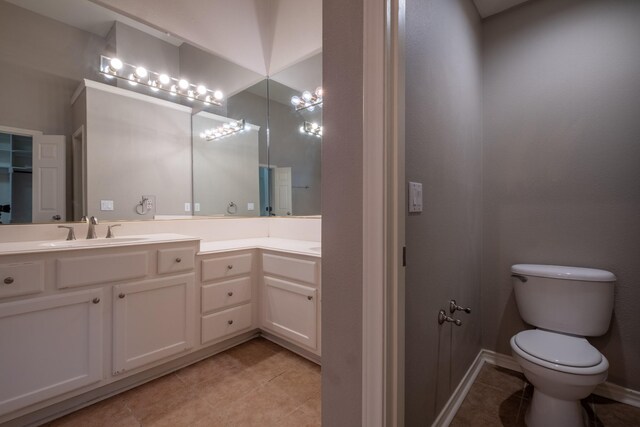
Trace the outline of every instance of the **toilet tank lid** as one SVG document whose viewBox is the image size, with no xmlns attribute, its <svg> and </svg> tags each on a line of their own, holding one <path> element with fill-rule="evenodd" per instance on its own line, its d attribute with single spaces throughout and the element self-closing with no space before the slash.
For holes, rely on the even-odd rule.
<svg viewBox="0 0 640 427">
<path fill-rule="evenodd" d="M 518 264 L 511 267 L 512 272 L 520 275 L 551 278 L 566 280 L 586 281 L 607 282 L 611 282 L 616 281 L 616 276 L 611 272 L 604 270 L 588 268 L 547 265 L 525 264 Z"/>
</svg>

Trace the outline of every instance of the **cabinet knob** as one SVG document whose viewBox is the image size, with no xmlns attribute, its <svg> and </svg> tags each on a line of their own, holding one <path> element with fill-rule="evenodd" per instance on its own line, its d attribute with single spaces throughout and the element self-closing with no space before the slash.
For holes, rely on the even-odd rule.
<svg viewBox="0 0 640 427">
<path fill-rule="evenodd" d="M 228 324 L 231 325 L 233 324 L 233 320 L 228 320 Z"/>
<path fill-rule="evenodd" d="M 97 297 L 92 300 L 92 301 L 94 304 L 98 304 L 100 302 L 100 298 Z"/>
<path fill-rule="evenodd" d="M 308 301 L 309 300 L 312 300 L 314 298 L 311 296 L 307 296 Z"/>
<path fill-rule="evenodd" d="M 227 269 L 229 270 L 233 269 L 233 265 L 227 265 Z"/>
<path fill-rule="evenodd" d="M 182 262 L 181 261 L 181 258 L 179 257 L 174 260 L 178 263 Z"/>
<path fill-rule="evenodd" d="M 117 296 L 121 299 L 125 298 L 125 294 L 123 293 L 121 293 Z"/>
<path fill-rule="evenodd" d="M 233 296 L 233 292 L 231 291 L 230 291 L 226 294 L 230 297 Z"/>
<path fill-rule="evenodd" d="M 14 278 L 12 277 L 7 277 L 4 279 L 4 283 L 8 285 L 13 283 L 14 282 Z"/>
</svg>

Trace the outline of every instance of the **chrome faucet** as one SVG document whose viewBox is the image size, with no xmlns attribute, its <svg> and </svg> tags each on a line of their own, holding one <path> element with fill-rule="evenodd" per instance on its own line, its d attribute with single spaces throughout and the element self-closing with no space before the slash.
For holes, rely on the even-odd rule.
<svg viewBox="0 0 640 427">
<path fill-rule="evenodd" d="M 96 239 L 97 237 L 95 229 L 95 225 L 99 224 L 98 223 L 98 219 L 94 216 L 90 216 L 92 217 L 87 221 L 88 223 L 88 230 L 86 239 Z"/>
<path fill-rule="evenodd" d="M 68 230 L 68 232 L 66 240 L 68 241 L 72 240 L 76 240 L 76 239 L 73 226 L 67 226 L 59 225 L 58 228 L 63 228 Z"/>
</svg>

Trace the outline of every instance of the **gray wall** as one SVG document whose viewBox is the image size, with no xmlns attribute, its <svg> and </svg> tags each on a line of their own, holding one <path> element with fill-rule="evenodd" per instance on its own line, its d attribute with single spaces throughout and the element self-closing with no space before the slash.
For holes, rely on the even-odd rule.
<svg viewBox="0 0 640 427">
<path fill-rule="evenodd" d="M 614 272 L 618 278 L 613 319 L 610 331 L 603 337 L 589 340 L 610 360 L 609 382 L 640 390 L 640 233 L 640 4 L 637 0 L 537 0 L 484 21 L 484 157 L 483 346 L 510 355 L 509 338 L 527 326 L 521 320 L 514 302 L 508 267 L 515 263 L 537 263 L 602 268 Z"/>
<path fill-rule="evenodd" d="M 87 126 L 86 130 L 87 150 L 87 187 L 88 197 L 87 201 L 88 215 L 95 215 L 102 220 L 149 219 L 155 214 L 172 215 L 185 215 L 184 204 L 191 201 L 192 188 L 191 165 L 191 112 L 179 111 L 174 108 L 87 87 Z M 155 210 L 142 217 L 134 209 L 144 194 L 156 196 Z M 100 203 L 102 199 L 114 201 L 114 211 L 100 211 Z"/>
<path fill-rule="evenodd" d="M 424 207 L 422 213 L 407 215 L 406 223 L 407 268 L 406 275 L 405 422 L 407 426 L 425 426 L 431 424 L 480 350 L 481 332 L 480 297 L 482 140 L 481 103 L 481 29 L 479 16 L 471 0 L 409 0 L 406 5 L 406 179 L 423 183 Z M 448 309 L 449 299 L 456 299 L 460 304 L 472 307 L 472 314 L 456 314 L 463 322 L 462 328 L 447 324 L 441 326 L 436 322 L 439 309 Z"/>
<path fill-rule="evenodd" d="M 322 424 L 326 427 L 352 427 L 361 425 L 362 401 L 362 250 L 362 219 L 363 95 L 362 90 L 363 56 L 363 1 L 323 0 L 323 16 L 332 17 L 323 21 L 323 84 L 325 91 L 323 114 L 325 122 L 330 124 L 323 136 L 322 163 L 323 184 L 322 189 L 322 243 L 323 247 L 322 264 Z"/>
</svg>

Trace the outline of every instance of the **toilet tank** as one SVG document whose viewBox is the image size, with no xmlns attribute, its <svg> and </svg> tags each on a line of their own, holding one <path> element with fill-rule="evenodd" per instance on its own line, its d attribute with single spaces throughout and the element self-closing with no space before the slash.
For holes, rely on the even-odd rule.
<svg viewBox="0 0 640 427">
<path fill-rule="evenodd" d="M 521 316 L 524 321 L 539 328 L 583 336 L 601 336 L 608 330 L 613 308 L 615 275 L 605 270 L 547 265 L 518 264 L 512 266 L 511 270 L 516 302 Z"/>
</svg>

